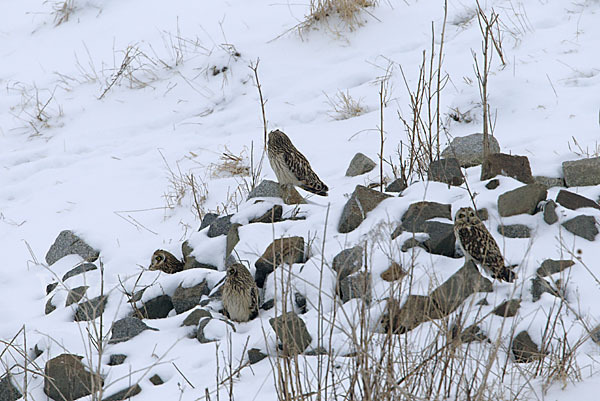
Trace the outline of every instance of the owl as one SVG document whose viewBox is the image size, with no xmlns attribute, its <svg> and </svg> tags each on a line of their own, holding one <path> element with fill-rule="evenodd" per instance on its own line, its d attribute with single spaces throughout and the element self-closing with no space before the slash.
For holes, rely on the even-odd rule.
<svg viewBox="0 0 600 401">
<path fill-rule="evenodd" d="M 184 264 L 172 254 L 170 252 L 160 249 L 155 251 L 152 257 L 150 267 L 149 265 L 149 270 L 160 270 L 166 273 L 170 274 L 182 271 Z"/>
<path fill-rule="evenodd" d="M 258 288 L 251 274 L 245 266 L 239 263 L 234 263 L 227 268 L 225 281 L 222 288 L 222 299 L 224 310 L 224 314 L 234 321 L 241 322 L 245 322 L 254 318 L 258 315 L 259 299 L 259 293 Z"/>
<path fill-rule="evenodd" d="M 467 260 L 472 259 L 475 263 L 480 265 L 493 277 L 504 281 L 511 282 L 515 279 L 515 273 L 509 268 L 505 266 L 504 260 L 497 243 L 471 207 L 466 207 L 458 210 L 455 216 L 454 225 L 454 233 Z"/>
<path fill-rule="evenodd" d="M 307 159 L 296 149 L 287 135 L 277 129 L 269 133 L 268 140 L 268 155 L 269 161 L 279 183 L 283 185 L 292 185 L 297 186 L 309 192 L 322 196 L 327 196 L 328 188 L 319 178 L 312 169 Z"/>
</svg>

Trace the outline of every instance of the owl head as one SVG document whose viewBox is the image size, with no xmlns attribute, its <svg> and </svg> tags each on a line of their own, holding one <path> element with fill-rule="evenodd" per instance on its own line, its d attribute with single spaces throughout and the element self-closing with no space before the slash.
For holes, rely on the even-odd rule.
<svg viewBox="0 0 600 401">
<path fill-rule="evenodd" d="M 472 225 L 481 223 L 481 221 L 477 215 L 474 209 L 470 207 L 463 207 L 458 210 L 456 214 L 454 219 L 455 223 L 459 223 L 468 224 Z"/>
<path fill-rule="evenodd" d="M 151 262 L 149 269 L 150 270 L 161 270 L 161 265 L 162 267 L 165 263 L 167 257 L 166 255 L 166 251 L 162 250 L 159 249 L 154 252 L 152 257 Z"/>
</svg>

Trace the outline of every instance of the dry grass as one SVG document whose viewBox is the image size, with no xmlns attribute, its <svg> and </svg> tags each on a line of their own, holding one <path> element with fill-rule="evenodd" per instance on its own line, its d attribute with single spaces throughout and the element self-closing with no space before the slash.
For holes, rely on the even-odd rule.
<svg viewBox="0 0 600 401">
<path fill-rule="evenodd" d="M 50 2 L 52 10 L 51 15 L 53 15 L 54 19 L 55 26 L 58 26 L 69 21 L 70 18 L 76 9 L 75 0 L 62 0 L 60 1 L 54 1 Z M 47 3 L 50 1 L 46 1 L 43 3 Z"/>
<path fill-rule="evenodd" d="M 347 27 L 352 30 L 362 25 L 361 15 L 367 8 L 376 6 L 378 2 L 375 0 L 311 0 L 310 11 L 305 20 L 302 24 L 301 29 L 307 29 L 313 27 L 319 23 L 328 21 L 332 18 L 337 18 Z"/>
<path fill-rule="evenodd" d="M 238 156 L 225 147 L 225 151 L 220 155 L 218 163 L 214 163 L 209 166 L 212 178 L 219 178 L 240 176 L 244 177 L 250 175 L 250 167 L 246 149 L 242 150 Z"/>
<path fill-rule="evenodd" d="M 332 97 L 327 96 L 327 102 L 331 108 L 330 112 L 327 114 L 335 120 L 344 120 L 361 115 L 368 111 L 366 107 L 361 103 L 362 99 L 355 100 L 348 92 L 339 91 Z"/>
</svg>

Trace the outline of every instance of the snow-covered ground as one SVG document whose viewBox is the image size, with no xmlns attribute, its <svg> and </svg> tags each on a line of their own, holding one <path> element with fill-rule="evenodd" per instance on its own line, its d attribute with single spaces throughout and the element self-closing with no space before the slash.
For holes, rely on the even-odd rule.
<svg viewBox="0 0 600 401">
<path fill-rule="evenodd" d="M 224 167 L 224 153 L 241 157 L 241 165 L 257 167 L 263 144 L 261 105 L 251 66 L 256 66 L 264 98 L 268 130 L 278 128 L 287 133 L 331 190 L 327 198 L 312 196 L 301 209 L 307 220 L 241 228 L 238 254 L 252 265 L 274 237 L 296 235 L 315 239 L 310 248 L 315 255 L 298 274 L 297 286 L 322 278 L 331 289 L 336 277 L 330 270 L 320 271 L 339 251 L 370 237 L 374 225 L 396 223 L 412 202 L 426 199 L 452 204 L 452 210 L 471 204 L 467 190 L 436 183 L 415 183 L 401 198 L 387 200 L 356 230 L 347 235 L 336 232 L 344 202 L 355 187 L 379 181 L 379 169 L 351 179 L 344 174 L 351 158 L 359 151 L 378 161 L 380 108 L 379 81 L 388 72 L 388 100 L 384 111 L 385 159 L 398 163 L 397 146 L 408 141 L 398 113 L 409 119 L 410 99 L 403 77 L 414 91 L 425 50 L 429 61 L 434 23 L 437 52 L 444 14 L 444 1 L 384 1 L 360 14 L 360 24 L 350 29 L 334 18 L 299 33 L 296 28 L 309 12 L 309 4 L 252 0 L 221 2 L 76 0 L 68 20 L 56 26 L 52 1 L 4 1 L 0 3 L 0 235 L 1 240 L 0 338 L 9 341 L 25 324 L 28 349 L 40 343 L 43 362 L 65 351 L 87 355 L 86 324 L 73 322 L 73 307 L 63 307 L 45 316 L 46 286 L 78 263 L 77 256 L 66 257 L 48 269 L 42 266 L 46 252 L 60 231 L 70 228 L 101 252 L 105 286 L 111 294 L 105 315 L 110 322 L 130 314 L 130 308 L 120 290 L 122 281 L 129 290 L 155 250 L 163 248 L 181 257 L 181 243 L 187 239 L 223 270 L 224 236 L 211 239 L 197 230 L 200 222 L 191 190 L 182 192 L 180 184 L 193 174 L 199 193 L 202 212 L 235 213 L 252 207 L 245 201 L 251 179 Z M 480 2 L 487 13 L 494 9 L 499 15 L 505 65 L 494 53 L 489 80 L 489 104 L 501 152 L 528 156 L 534 175 L 561 177 L 561 163 L 600 152 L 600 69 L 598 65 L 600 1 L 559 1 L 488 0 Z M 111 386 L 106 395 L 157 372 L 167 383 L 157 387 L 144 380 L 138 400 L 173 399 L 194 400 L 215 389 L 215 345 L 188 338 L 190 327 L 180 327 L 184 314 L 146 322 L 161 331 L 147 331 L 128 342 L 108 346 L 107 354 L 128 353 L 126 364 L 103 368 Z M 442 70 L 449 75 L 440 106 L 448 139 L 481 131 L 481 100 L 474 69 L 473 51 L 481 62 L 481 34 L 474 1 L 449 0 Z M 544 258 L 570 258 L 558 242 L 558 228 L 547 229 L 539 216 L 504 218 L 501 223 L 528 223 L 537 229 L 532 240 L 507 239 L 501 246 L 509 263 L 520 265 L 519 277 L 531 276 Z M 583 382 L 562 387 L 557 383 L 545 394 L 541 382 L 530 382 L 532 396 L 547 400 L 594 399 L 599 380 L 598 345 L 589 340 L 577 352 Z M 596 298 L 600 289 L 585 268 L 578 265 L 569 278 L 578 285 L 568 293 L 580 316 L 568 316 L 569 335 L 575 341 L 584 335 L 579 317 L 594 327 L 600 319 Z M 235 400 L 276 399 L 271 363 L 265 360 L 242 372 L 235 386 Z M 256 321 L 238 324 L 230 344 L 236 366 L 249 337 L 248 348 L 276 349 L 268 319 L 276 313 L 264 310 Z M 461 261 L 422 253 L 413 288 L 428 293 L 432 271 L 441 283 L 463 265 Z M 161 279 L 161 290 L 171 293 L 182 280 L 189 286 L 207 277 L 213 286 L 224 273 L 190 270 L 169 278 L 158 272 L 145 272 L 139 285 Z M 540 335 L 553 299 L 545 296 L 536 304 L 525 300 L 516 326 Z M 465 170 L 479 207 L 488 207 L 493 234 L 500 222 L 496 209 L 497 192 L 487 191 L 479 180 L 479 166 Z M 340 120 L 331 103 L 341 91 L 361 103 L 364 114 Z M 582 261 L 595 272 L 598 252 L 597 244 L 563 233 L 570 249 L 582 249 Z M 492 306 L 516 294 L 527 298 L 527 282 L 523 279 L 515 285 L 495 284 Z M 97 270 L 69 280 L 69 288 L 89 284 L 88 297 L 100 295 L 100 276 Z M 42 376 L 29 375 L 31 399 L 44 399 Z M 373 253 L 372 270 L 377 277 L 387 267 L 383 252 Z M 313 309 L 303 316 L 310 332 L 317 333 L 317 311 Z M 600 186 L 572 189 L 596 201 L 600 196 Z M 13 351 L 2 356 L 3 366 L 23 362 Z M 472 122 L 457 122 L 447 117 L 453 110 L 467 115 Z M 520 186 L 516 180 L 501 177 L 502 191 Z M 266 161 L 259 178 L 276 179 Z M 221 370 L 228 345 L 223 340 L 218 351 Z M 319 297 L 314 286 L 304 285 L 307 298 Z M 334 348 L 345 353 L 341 330 Z M 118 74 L 125 56 L 133 57 L 127 69 Z M 383 297 L 387 288 L 381 281 L 373 290 Z M 559 188 L 551 188 L 547 197 L 554 200 Z M 329 299 L 324 307 L 328 312 L 337 307 Z M 351 317 L 354 301 L 343 306 Z M 392 169 L 385 164 L 385 175 L 392 179 Z M 216 333 L 227 330 L 225 325 L 211 328 Z M 560 221 L 575 214 L 567 211 Z M 23 374 L 14 379 L 23 385 Z"/>
</svg>

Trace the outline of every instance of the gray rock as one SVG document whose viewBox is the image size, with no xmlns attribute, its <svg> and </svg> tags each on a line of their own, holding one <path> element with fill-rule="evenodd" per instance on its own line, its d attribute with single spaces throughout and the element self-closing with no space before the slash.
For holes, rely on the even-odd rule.
<svg viewBox="0 0 600 401">
<path fill-rule="evenodd" d="M 377 164 L 372 160 L 361 152 L 355 154 L 348 167 L 346 171 L 345 176 L 349 177 L 353 177 L 361 175 L 367 173 L 371 171 L 375 168 Z"/>
<path fill-rule="evenodd" d="M 165 294 L 154 298 L 144 303 L 138 310 L 140 318 L 153 319 L 158 319 L 167 317 L 169 313 L 173 308 L 173 304 L 170 296 Z"/>
<path fill-rule="evenodd" d="M 487 189 L 492 190 L 497 189 L 500 184 L 499 180 L 497 179 L 493 179 L 489 181 L 485 186 Z"/>
<path fill-rule="evenodd" d="M 454 324 L 451 328 L 452 338 L 456 338 L 458 336 L 459 343 L 482 342 L 488 340 L 488 338 L 479 326 L 474 324 L 469 326 L 459 333 L 459 327 Z"/>
<path fill-rule="evenodd" d="M 274 299 L 270 299 L 266 301 L 261 305 L 261 309 L 264 310 L 269 310 L 273 308 L 274 306 Z"/>
<path fill-rule="evenodd" d="M 521 299 L 511 299 L 504 302 L 495 308 L 492 313 L 498 316 L 505 317 L 512 317 L 517 314 L 520 307 Z"/>
<path fill-rule="evenodd" d="M 47 301 L 45 305 L 45 314 L 47 315 L 56 310 L 56 306 L 52 303 L 53 297 L 50 297 Z"/>
<path fill-rule="evenodd" d="M 92 271 L 97 269 L 97 266 L 92 263 L 82 263 L 69 271 L 65 273 L 62 279 L 63 282 L 72 277 L 81 274 L 85 272 Z"/>
<path fill-rule="evenodd" d="M 58 285 L 58 282 L 54 282 L 56 283 L 51 283 L 46 286 L 46 295 L 50 294 Z"/>
<path fill-rule="evenodd" d="M 515 362 L 520 363 L 526 363 L 541 359 L 546 355 L 540 351 L 538 345 L 534 343 L 527 331 L 522 331 L 513 338 L 512 342 L 511 347 Z"/>
<path fill-rule="evenodd" d="M 551 200 L 548 200 L 548 201 L 544 203 L 543 210 L 543 218 L 546 223 L 546 224 L 551 225 L 557 222 L 558 220 L 558 216 L 556 212 L 556 206 L 557 206 L 555 202 Z"/>
<path fill-rule="evenodd" d="M 248 350 L 248 355 L 249 363 L 251 364 L 255 364 L 259 362 L 267 357 L 267 354 L 263 353 L 260 349 L 256 348 L 252 348 Z"/>
<path fill-rule="evenodd" d="M 184 241 L 182 244 L 182 251 L 184 263 L 183 269 L 185 270 L 197 268 L 203 268 L 213 270 L 218 270 L 218 267 L 208 264 L 199 262 L 193 254 L 192 256 L 193 248 L 190 246 L 188 241 Z"/>
<path fill-rule="evenodd" d="M 204 331 L 209 322 L 214 321 L 229 325 L 234 332 L 236 331 L 234 325 L 230 322 L 226 320 L 214 319 L 209 318 L 205 318 L 200 321 L 197 329 L 196 338 L 199 342 L 204 344 L 217 341 L 220 339 L 215 339 L 206 337 Z"/>
<path fill-rule="evenodd" d="M 115 393 L 110 396 L 103 399 L 102 401 L 123 401 L 128 399 L 138 394 L 142 391 L 141 387 L 137 384 L 129 387 Z"/>
<path fill-rule="evenodd" d="M 586 239 L 590 241 L 594 241 L 598 231 L 595 218 L 593 216 L 581 215 L 564 222 L 562 225 L 566 230 L 576 235 Z"/>
<path fill-rule="evenodd" d="M 250 223 L 273 223 L 282 221 L 282 217 L 283 209 L 281 205 L 275 205 L 261 216 L 250 220 Z"/>
<path fill-rule="evenodd" d="M 294 295 L 294 301 L 295 305 L 299 308 L 300 314 L 303 314 L 307 312 L 307 300 L 305 296 L 301 293 L 299 292 L 295 292 Z"/>
<path fill-rule="evenodd" d="M 499 225 L 497 229 L 498 232 L 505 237 L 510 238 L 531 238 L 531 229 L 527 226 L 523 224 L 512 224 L 510 225 Z"/>
<path fill-rule="evenodd" d="M 111 354 L 109 358 L 108 366 L 117 366 L 123 364 L 127 357 L 127 355 L 123 354 Z"/>
<path fill-rule="evenodd" d="M 389 267 L 380 275 L 381 279 L 387 282 L 392 282 L 400 280 L 407 275 L 407 272 L 403 270 L 402 266 L 396 262 L 391 262 Z"/>
<path fill-rule="evenodd" d="M 597 209 L 600 209 L 600 205 L 594 201 L 590 199 L 580 195 L 564 190 L 560 190 L 556 198 L 556 202 L 562 206 L 572 210 L 576 210 L 580 208 L 589 207 Z"/>
<path fill-rule="evenodd" d="M 149 378 L 149 380 L 152 384 L 156 386 L 164 384 L 164 382 L 162 378 L 157 374 L 154 374 L 153 376 Z"/>
<path fill-rule="evenodd" d="M 13 385 L 11 379 L 11 375 L 9 374 L 5 376 L 0 380 L 0 401 L 15 401 L 21 398 L 22 396 L 21 392 Z"/>
<path fill-rule="evenodd" d="M 369 212 L 376 208 L 379 203 L 391 196 L 360 185 L 357 185 L 353 193 L 350 198 L 344 206 L 340 220 L 338 224 L 338 231 L 341 233 L 349 233 L 358 227 L 366 217 L 368 212 Z"/>
<path fill-rule="evenodd" d="M 398 178 L 393 181 L 386 187 L 385 191 L 388 192 L 401 192 L 407 188 L 407 186 L 406 181 L 402 178 Z"/>
<path fill-rule="evenodd" d="M 304 355 L 310 356 L 327 355 L 329 354 L 328 350 L 323 347 L 316 347 L 318 348 L 314 348 L 305 352 Z"/>
<path fill-rule="evenodd" d="M 269 319 L 269 322 L 277 337 L 283 356 L 292 356 L 304 352 L 313 340 L 307 329 L 304 321 L 293 312 L 288 312 L 274 318 Z"/>
<path fill-rule="evenodd" d="M 571 260 L 557 260 L 547 259 L 542 262 L 540 267 L 536 271 L 536 275 L 541 277 L 545 277 L 562 271 L 572 266 L 576 263 Z"/>
<path fill-rule="evenodd" d="M 219 216 L 218 214 L 214 213 L 209 213 L 205 214 L 201 222 L 201 223 L 200 227 L 198 231 L 200 231 L 207 227 L 209 227 Z"/>
<path fill-rule="evenodd" d="M 68 306 L 72 304 L 77 303 L 83 298 L 86 293 L 89 286 L 80 286 L 69 290 L 65 304 L 65 306 Z"/>
<path fill-rule="evenodd" d="M 210 224 L 207 236 L 211 238 L 217 237 L 221 235 L 225 235 L 228 233 L 231 226 L 231 219 L 232 215 L 228 215 L 226 216 L 220 217 L 216 219 Z"/>
<path fill-rule="evenodd" d="M 99 251 L 96 250 L 89 245 L 83 240 L 72 232 L 73 231 L 65 230 L 59 234 L 54 243 L 50 248 L 45 257 L 47 264 L 51 265 L 65 256 L 73 254 L 79 255 L 88 262 L 92 262 L 98 259 L 99 255 Z"/>
<path fill-rule="evenodd" d="M 489 155 L 483 162 L 482 166 L 480 179 L 483 181 L 494 177 L 498 175 L 501 175 L 514 178 L 526 184 L 534 183 L 529 161 L 526 156 L 519 156 L 500 153 L 494 153 Z"/>
<path fill-rule="evenodd" d="M 283 186 L 276 182 L 268 180 L 263 180 L 260 184 L 253 189 L 248 196 L 248 199 L 259 197 L 275 197 L 280 198 L 287 204 L 293 204 L 306 203 L 302 197 L 292 185 L 285 185 Z"/>
<path fill-rule="evenodd" d="M 404 242 L 401 247 L 401 252 L 406 252 L 410 249 L 417 247 L 424 248 L 423 243 L 418 240 L 415 238 L 410 238 Z"/>
<path fill-rule="evenodd" d="M 533 302 L 537 302 L 541 297 L 542 293 L 547 293 L 552 295 L 556 297 L 560 297 L 560 295 L 552 286 L 549 282 L 540 277 L 536 277 L 531 280 L 531 286 L 530 291 L 532 295 Z"/>
<path fill-rule="evenodd" d="M 74 321 L 89 321 L 94 320 L 100 316 L 104 311 L 105 306 L 107 301 L 107 296 L 99 296 L 79 304 L 74 317 Z"/>
<path fill-rule="evenodd" d="M 356 272 L 363 266 L 363 246 L 356 246 L 352 248 L 344 249 L 333 258 L 332 266 L 333 270 L 337 273 L 338 280 L 342 280 L 347 276 Z"/>
<path fill-rule="evenodd" d="M 236 223 L 235 223 L 231 225 L 229 230 L 227 234 L 226 243 L 226 250 L 225 257 L 230 256 L 233 251 L 233 250 L 239 241 L 240 240 L 239 236 L 239 232 L 238 230 L 241 225 L 242 224 Z"/>
<path fill-rule="evenodd" d="M 144 322 L 137 318 L 133 317 L 125 317 L 113 323 L 111 330 L 112 334 L 109 343 L 114 344 L 127 341 L 136 336 L 142 332 L 148 329 L 158 331 L 157 329 L 147 326 Z"/>
<path fill-rule="evenodd" d="M 259 259 L 255 263 L 256 271 L 255 276 L 255 280 L 258 286 L 262 288 L 267 275 L 271 273 L 276 267 L 284 263 L 288 264 L 301 263 L 304 261 L 304 237 L 288 237 L 277 239 L 270 244 Z"/>
<path fill-rule="evenodd" d="M 438 203 L 436 202 L 422 201 L 411 204 L 408 209 L 401 218 L 403 231 L 404 230 L 411 232 L 424 232 L 425 221 L 434 218 L 445 218 L 451 220 L 451 205 Z M 396 238 L 393 234 L 391 238 Z"/>
<path fill-rule="evenodd" d="M 193 311 L 192 311 L 185 319 L 182 324 L 182 326 L 197 326 L 202 318 L 212 318 L 212 316 L 210 312 L 204 309 L 197 309 Z"/>
<path fill-rule="evenodd" d="M 489 216 L 489 213 L 487 209 L 485 208 L 481 208 L 476 211 L 477 216 L 479 217 L 481 221 L 485 221 L 488 220 Z"/>
<path fill-rule="evenodd" d="M 62 354 L 47 361 L 45 365 L 44 374 L 44 393 L 54 400 L 65 400 L 72 401 L 91 394 L 99 390 L 103 385 L 103 379 L 98 375 L 87 370 L 81 360 L 83 357 L 71 354 Z"/>
<path fill-rule="evenodd" d="M 498 211 L 501 217 L 507 217 L 520 214 L 533 214 L 536 212 L 537 206 L 540 202 L 546 199 L 547 195 L 547 191 L 545 187 L 539 184 L 529 184 L 501 194 L 498 199 Z"/>
<path fill-rule="evenodd" d="M 428 320 L 432 310 L 432 302 L 430 296 L 416 295 L 410 294 L 402 306 L 399 303 L 396 299 L 388 298 L 384 312 L 380 320 L 381 326 L 384 332 L 392 334 L 403 334 Z"/>
<path fill-rule="evenodd" d="M 590 158 L 572 161 L 566 161 L 562 163 L 563 173 L 567 187 L 587 186 L 598 185 L 600 184 L 600 157 L 596 157 L 594 158 Z"/>
<path fill-rule="evenodd" d="M 550 177 L 540 176 L 534 176 L 534 180 L 535 182 L 545 186 L 546 188 L 559 187 L 564 187 L 566 186 L 565 182 L 563 178 Z"/>
<path fill-rule="evenodd" d="M 338 281 L 339 289 L 339 294 L 343 304 L 352 299 L 363 299 L 368 305 L 371 301 L 372 297 L 372 285 L 371 274 L 366 272 L 358 272 Z"/>
<path fill-rule="evenodd" d="M 210 292 L 210 289 L 205 279 L 202 282 L 192 287 L 185 288 L 180 284 L 176 289 L 171 299 L 173 306 L 178 314 L 182 313 L 193 308 L 200 303 L 202 296 L 208 296 Z"/>
<path fill-rule="evenodd" d="M 425 221 L 424 232 L 428 234 L 430 237 L 423 242 L 423 247 L 428 253 L 446 256 L 454 258 L 457 257 L 456 252 L 456 238 L 454 232 L 454 225 L 435 221 Z"/>
<path fill-rule="evenodd" d="M 454 158 L 447 158 L 434 161 L 430 163 L 428 171 L 428 180 L 433 181 L 442 182 L 454 186 L 460 186 L 464 181 L 464 179 L 459 161 Z"/>
<path fill-rule="evenodd" d="M 455 158 L 459 160 L 461 167 L 470 167 L 478 165 L 483 162 L 483 133 L 477 133 L 466 136 L 454 138 L 451 142 L 448 147 L 443 150 L 441 154 L 441 158 Z M 497 140 L 492 136 L 488 136 L 490 153 L 496 153 L 500 152 L 500 147 Z"/>
</svg>

